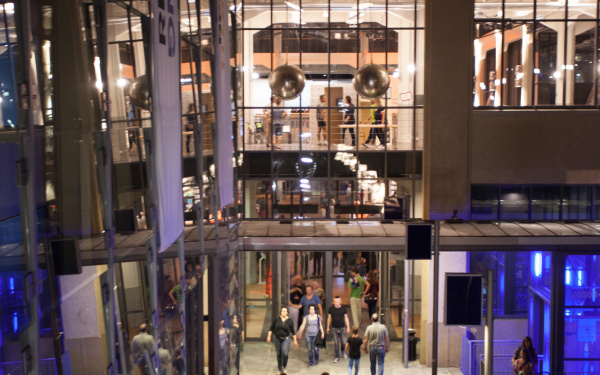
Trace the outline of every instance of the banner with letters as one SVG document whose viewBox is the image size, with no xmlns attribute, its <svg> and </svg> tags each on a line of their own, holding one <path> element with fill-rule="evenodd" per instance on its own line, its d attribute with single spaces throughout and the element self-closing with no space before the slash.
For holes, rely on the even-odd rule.
<svg viewBox="0 0 600 375">
<path fill-rule="evenodd" d="M 176 241 L 182 232 L 184 224 L 183 218 L 182 161 L 182 114 L 180 94 L 180 69 L 179 0 L 152 0 L 152 25 L 151 29 L 152 39 L 152 114 L 153 196 L 156 209 L 160 240 L 160 246 L 159 251 L 163 251 Z"/>
</svg>

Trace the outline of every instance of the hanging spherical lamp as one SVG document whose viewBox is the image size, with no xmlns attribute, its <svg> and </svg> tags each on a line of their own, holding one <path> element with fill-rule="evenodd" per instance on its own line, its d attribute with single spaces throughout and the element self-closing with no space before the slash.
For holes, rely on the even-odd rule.
<svg viewBox="0 0 600 375">
<path fill-rule="evenodd" d="M 149 109 L 149 98 L 148 81 L 146 75 L 142 75 L 134 79 L 130 86 L 129 90 L 129 94 L 131 102 L 135 105 L 143 109 Z"/>
<path fill-rule="evenodd" d="M 389 88 L 390 80 L 388 73 L 384 67 L 378 64 L 371 63 L 361 66 L 356 72 L 353 79 L 353 84 L 356 91 L 363 97 L 370 99 L 378 98 L 384 95 Z"/>
<path fill-rule="evenodd" d="M 306 77 L 302 70 L 298 67 L 293 65 L 284 64 L 273 70 L 269 76 L 268 82 L 274 96 L 283 100 L 290 100 L 299 96 L 303 90 L 305 86 Z"/>
</svg>

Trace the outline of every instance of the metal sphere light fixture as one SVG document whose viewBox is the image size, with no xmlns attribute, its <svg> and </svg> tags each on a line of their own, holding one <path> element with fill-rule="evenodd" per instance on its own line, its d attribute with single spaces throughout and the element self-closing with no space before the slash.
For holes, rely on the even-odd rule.
<svg viewBox="0 0 600 375">
<path fill-rule="evenodd" d="M 387 71 L 382 65 L 371 63 L 361 66 L 356 72 L 353 79 L 353 84 L 356 91 L 363 97 L 370 99 L 378 98 L 384 95 L 388 89 L 390 84 L 390 79 Z"/>
<path fill-rule="evenodd" d="M 135 105 L 143 109 L 149 109 L 149 93 L 147 76 L 145 74 L 134 79 L 130 86 L 129 90 L 129 94 L 131 102 Z"/>
<path fill-rule="evenodd" d="M 298 66 L 285 64 L 274 69 L 269 75 L 268 82 L 274 96 L 283 100 L 290 100 L 299 96 L 305 87 L 306 78 L 304 73 Z"/>
</svg>

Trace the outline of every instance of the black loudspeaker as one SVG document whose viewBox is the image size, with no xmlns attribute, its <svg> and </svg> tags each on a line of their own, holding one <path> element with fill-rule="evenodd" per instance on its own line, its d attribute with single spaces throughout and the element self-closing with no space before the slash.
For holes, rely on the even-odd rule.
<svg viewBox="0 0 600 375">
<path fill-rule="evenodd" d="M 478 274 L 446 274 L 445 308 L 444 321 L 445 325 L 468 325 L 473 326 L 482 324 L 483 306 L 483 276 Z"/>
<path fill-rule="evenodd" d="M 134 233 L 136 228 L 134 210 L 132 209 L 125 209 L 123 210 L 115 210 L 115 232 L 123 234 L 130 234 Z"/>
<path fill-rule="evenodd" d="M 432 242 L 432 224 L 407 224 L 406 235 L 406 243 L 407 255 L 406 259 L 411 260 L 431 260 Z"/>
<path fill-rule="evenodd" d="M 75 239 L 57 239 L 50 242 L 55 275 L 65 275 L 82 274 L 82 268 L 79 250 L 78 241 Z"/>
</svg>

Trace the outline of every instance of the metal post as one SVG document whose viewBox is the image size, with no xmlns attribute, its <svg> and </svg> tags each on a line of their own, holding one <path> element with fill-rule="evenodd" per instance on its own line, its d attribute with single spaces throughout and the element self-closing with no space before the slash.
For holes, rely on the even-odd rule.
<svg viewBox="0 0 600 375">
<path fill-rule="evenodd" d="M 19 109 L 18 125 L 19 145 L 19 160 L 16 164 L 17 182 L 20 192 L 20 207 L 22 219 L 21 231 L 25 262 L 24 292 L 28 316 L 28 326 L 20 335 L 22 365 L 24 374 L 36 374 L 40 373 L 39 350 L 39 316 L 38 309 L 39 305 L 38 290 L 39 282 L 38 278 L 37 223 L 35 209 L 36 205 L 35 184 L 36 177 L 34 168 L 36 151 L 34 129 L 34 106 L 36 102 L 33 98 L 37 95 L 33 90 L 33 82 L 35 78 L 31 73 L 31 46 L 32 42 L 31 25 L 31 9 L 29 0 L 15 2 L 18 39 L 20 48 L 17 80 L 19 93 L 18 97 Z"/>
<path fill-rule="evenodd" d="M 436 220 L 434 226 L 434 249 L 433 292 L 433 321 L 432 344 L 432 375 L 437 375 L 438 363 L 438 333 L 439 319 L 438 315 L 439 303 L 439 240 L 440 224 L 438 220 Z"/>
<path fill-rule="evenodd" d="M 485 347 L 484 351 L 485 361 L 485 375 L 493 375 L 493 357 L 494 317 L 494 269 L 487 269 L 487 297 L 486 316 L 485 339 Z"/>
<path fill-rule="evenodd" d="M 182 343 L 183 343 L 182 354 L 182 358 L 186 358 L 186 351 L 188 347 L 187 339 L 186 318 L 187 305 L 186 301 L 188 300 L 186 293 L 188 291 L 188 287 L 186 281 L 185 258 L 184 237 L 186 233 L 182 232 L 177 240 L 178 252 L 179 267 L 182 279 L 181 283 L 182 287 L 181 292 L 182 293 L 180 313 L 180 317 L 182 325 L 183 334 L 183 338 Z"/>
<path fill-rule="evenodd" d="M 409 367 L 409 332 L 408 328 L 409 316 L 409 303 L 410 295 L 409 291 L 410 283 L 410 260 L 405 260 L 404 279 L 404 307 L 403 311 L 404 315 L 403 320 L 403 338 L 404 360 L 404 367 L 407 368 Z"/>
<path fill-rule="evenodd" d="M 159 228 L 155 203 L 157 202 L 151 201 L 151 221 L 153 230 L 153 234 L 148 242 L 147 249 L 147 268 L 150 293 L 150 302 L 152 318 L 152 331 L 155 343 L 155 353 L 158 353 L 158 329 L 159 325 L 158 302 L 158 284 L 157 280 L 158 262 L 158 248 L 160 244 Z M 151 128 L 144 128 L 144 138 L 147 162 L 147 173 L 149 184 L 149 197 L 153 197 L 153 170 L 154 154 L 153 156 L 152 133 Z M 158 368 L 158 355 L 153 355 L 154 362 L 153 364 L 154 368 Z"/>
</svg>

